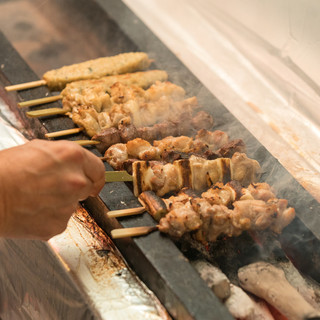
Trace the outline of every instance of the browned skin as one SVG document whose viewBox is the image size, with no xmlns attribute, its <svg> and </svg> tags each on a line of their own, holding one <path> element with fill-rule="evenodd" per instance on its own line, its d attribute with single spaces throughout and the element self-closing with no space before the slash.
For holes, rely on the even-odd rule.
<svg viewBox="0 0 320 320">
<path fill-rule="evenodd" d="M 94 135 L 92 139 L 102 142 L 98 145 L 99 150 L 103 153 L 112 145 L 116 143 L 125 143 L 136 138 L 140 138 L 150 142 L 162 139 L 168 136 L 173 136 L 188 135 L 194 133 L 196 128 L 194 124 L 198 123 L 194 120 L 192 113 L 188 112 L 184 112 L 176 119 L 172 119 L 161 122 L 149 127 L 143 127 L 137 128 L 126 119 L 124 119 L 119 123 L 118 128 L 110 128 L 103 130 L 98 134 Z M 201 111 L 195 114 L 203 123 L 208 130 L 212 125 L 212 117 L 208 114 Z"/>
<path fill-rule="evenodd" d="M 218 183 L 206 191 L 201 194 L 201 197 L 193 197 L 181 192 L 177 197 L 171 196 L 166 202 L 169 212 L 165 217 L 160 220 L 159 227 L 160 231 L 167 233 L 175 237 L 179 237 L 188 232 L 193 231 L 196 239 L 204 243 L 214 241 L 221 235 L 228 236 L 236 236 L 241 234 L 245 230 L 262 230 L 269 229 L 277 233 L 281 233 L 282 229 L 290 223 L 295 218 L 295 209 L 288 207 L 286 199 L 277 199 L 274 194 L 271 187 L 265 183 L 260 183 L 252 184 L 247 188 L 242 188 L 234 181 L 226 184 Z M 193 224 L 189 220 L 195 218 L 197 223 Z M 259 193 L 254 191 L 259 189 Z"/>
<path fill-rule="evenodd" d="M 172 163 L 164 163 L 157 161 L 153 161 L 151 167 L 149 161 L 137 161 L 132 164 L 132 170 L 134 190 L 136 197 L 143 191 L 151 190 L 161 197 L 169 192 L 176 192 L 184 187 L 190 187 L 195 190 L 204 190 L 209 186 L 217 182 L 224 182 L 226 178 L 238 181 L 245 186 L 252 182 L 256 182 L 260 173 L 260 167 L 257 161 L 250 159 L 244 154 L 235 153 L 231 159 L 225 158 L 219 158 L 215 160 L 207 160 L 196 156 L 192 156 L 188 159 L 177 160 Z M 186 161 L 189 162 L 189 166 L 186 166 Z M 188 179 L 185 178 L 187 175 Z"/>
<path fill-rule="evenodd" d="M 154 141 L 152 146 L 146 139 L 136 138 L 127 142 L 126 144 L 120 143 L 114 144 L 108 148 L 104 155 L 107 160 L 115 170 L 123 170 L 128 159 L 129 160 L 135 159 L 144 160 L 161 160 L 165 162 L 172 162 L 179 159 L 188 159 L 192 155 L 200 156 L 212 161 L 220 156 L 220 149 L 231 158 L 236 151 L 237 150 L 245 150 L 244 143 L 239 138 L 236 142 L 230 141 L 226 133 L 218 130 L 214 131 L 210 131 L 202 129 L 198 133 L 195 138 L 184 136 L 175 137 L 169 136 L 163 139 Z M 224 180 L 226 182 L 231 180 L 230 173 L 230 167 L 228 162 L 221 162 L 221 168 L 223 172 Z M 113 134 L 110 134 L 111 140 L 113 140 Z M 237 144 L 237 148 L 233 147 Z"/>
<path fill-rule="evenodd" d="M 88 94 L 87 99 L 83 104 L 66 109 L 73 121 L 78 125 L 85 128 L 86 132 L 91 136 L 98 134 L 105 129 L 112 127 L 118 128 L 120 121 L 128 121 L 137 127 L 151 126 L 158 122 L 161 122 L 170 119 L 174 116 L 178 119 L 180 114 L 187 112 L 191 113 L 199 108 L 196 97 L 185 98 L 185 92 L 183 88 L 167 81 L 163 82 L 157 81 L 145 90 L 140 87 L 133 85 L 125 85 L 124 83 L 116 82 L 111 86 L 109 91 L 102 96 L 103 99 L 95 98 L 95 94 Z"/>
<path fill-rule="evenodd" d="M 159 223 L 159 227 L 160 231 L 167 233 L 174 237 L 179 237 L 188 232 L 192 232 L 195 239 L 203 243 L 214 241 L 220 236 L 235 236 L 240 235 L 243 230 L 264 230 L 268 228 L 277 233 L 281 232 L 283 228 L 289 224 L 295 216 L 295 209 L 288 207 L 286 199 L 277 199 L 271 186 L 266 183 L 258 183 L 250 184 L 248 188 L 243 188 L 237 181 L 232 181 L 226 184 L 217 183 L 206 191 L 201 193 L 195 191 L 184 187 L 176 196 L 172 196 L 161 201 L 161 212 L 157 214 L 158 203 L 161 198 L 156 196 L 154 192 L 148 191 L 142 192 L 138 197 L 143 203 L 147 203 L 148 210 L 151 214 Z M 163 201 L 167 209 L 163 211 Z M 283 216 L 283 212 L 289 213 Z"/>
</svg>

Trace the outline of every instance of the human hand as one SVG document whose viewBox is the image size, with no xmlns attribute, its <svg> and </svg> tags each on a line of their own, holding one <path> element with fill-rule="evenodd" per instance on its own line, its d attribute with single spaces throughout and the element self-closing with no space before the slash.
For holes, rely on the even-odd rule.
<svg viewBox="0 0 320 320">
<path fill-rule="evenodd" d="M 90 196 L 97 196 L 104 184 L 104 173 L 105 169 L 102 161 L 91 152 L 71 141 L 56 141 L 34 140 L 23 145 L 0 151 L 0 236 L 11 238 L 23 238 L 47 240 L 65 229 L 69 218 L 76 209 L 79 200 L 83 200 Z"/>
</svg>

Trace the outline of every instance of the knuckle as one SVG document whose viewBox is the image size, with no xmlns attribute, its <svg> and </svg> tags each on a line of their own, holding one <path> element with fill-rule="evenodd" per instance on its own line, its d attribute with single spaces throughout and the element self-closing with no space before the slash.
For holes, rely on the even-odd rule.
<svg viewBox="0 0 320 320">
<path fill-rule="evenodd" d="M 78 191 L 86 187 L 87 185 L 87 181 L 85 177 L 81 175 L 72 175 L 66 179 L 66 181 L 64 184 L 64 191 L 68 194 L 75 192 L 73 191 Z"/>
<path fill-rule="evenodd" d="M 57 145 L 58 149 L 57 152 L 63 160 L 77 162 L 77 161 L 81 162 L 83 160 L 84 156 L 83 148 L 76 144 L 76 143 L 69 141 L 58 141 L 59 145 Z"/>
</svg>

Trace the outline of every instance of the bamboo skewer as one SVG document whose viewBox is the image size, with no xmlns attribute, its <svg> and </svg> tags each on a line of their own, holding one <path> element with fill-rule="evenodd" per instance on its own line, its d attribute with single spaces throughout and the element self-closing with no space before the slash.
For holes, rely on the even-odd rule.
<svg viewBox="0 0 320 320">
<path fill-rule="evenodd" d="M 21 108 L 28 107 L 45 104 L 48 103 L 57 101 L 62 99 L 63 98 L 62 95 L 57 95 L 55 96 L 51 96 L 37 99 L 31 100 L 26 101 L 18 103 L 18 106 Z"/>
<path fill-rule="evenodd" d="M 107 212 L 107 216 L 110 218 L 124 217 L 133 215 L 137 215 L 142 213 L 146 211 L 146 208 L 144 207 L 138 207 L 136 208 L 132 208 L 116 210 L 111 211 Z"/>
<path fill-rule="evenodd" d="M 90 140 L 76 140 L 72 141 L 82 146 L 96 145 L 101 143 L 99 142 L 101 141 Z"/>
<path fill-rule="evenodd" d="M 126 171 L 106 171 L 105 174 L 105 182 L 120 182 L 129 181 L 133 181 L 133 176 L 131 175 Z"/>
<path fill-rule="evenodd" d="M 46 116 L 58 115 L 62 115 L 67 113 L 66 110 L 65 110 L 61 108 L 48 108 L 50 109 L 46 109 L 30 111 L 26 112 L 26 114 L 28 117 L 35 118 Z"/>
<path fill-rule="evenodd" d="M 73 134 L 78 133 L 84 130 L 84 128 L 80 127 L 82 128 L 75 128 L 63 130 L 49 133 L 46 133 L 45 136 L 47 138 L 52 138 L 64 136 Z"/>
<path fill-rule="evenodd" d="M 158 230 L 158 227 L 156 226 L 142 226 L 142 227 L 122 228 L 112 230 L 111 233 L 112 238 L 115 239 L 130 237 L 146 235 L 154 231 Z"/>
<path fill-rule="evenodd" d="M 46 81 L 42 79 L 43 80 L 39 80 L 23 83 L 14 85 L 6 86 L 5 89 L 8 92 L 17 90 L 21 90 L 33 88 L 45 85 L 48 83 Z"/>
</svg>

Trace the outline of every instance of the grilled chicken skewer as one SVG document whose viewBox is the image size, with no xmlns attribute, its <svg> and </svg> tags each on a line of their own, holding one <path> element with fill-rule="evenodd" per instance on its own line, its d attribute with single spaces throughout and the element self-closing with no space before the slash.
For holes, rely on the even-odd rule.
<svg viewBox="0 0 320 320">
<path fill-rule="evenodd" d="M 101 109 L 105 101 L 108 97 L 108 93 L 112 85 L 118 82 L 128 86 L 132 85 L 146 89 L 157 81 L 166 81 L 168 77 L 167 72 L 160 70 L 150 70 L 148 71 L 136 72 L 117 75 L 107 76 L 97 79 L 81 80 L 68 83 L 65 88 L 61 91 L 60 95 L 26 101 L 18 103 L 19 107 L 28 107 L 56 101 L 62 99 L 63 109 L 70 112 L 74 107 L 84 106 L 83 105 L 97 109 Z"/>
<path fill-rule="evenodd" d="M 221 157 L 231 157 L 236 152 L 245 152 L 245 147 L 244 142 L 240 139 L 230 141 L 228 135 L 224 132 L 219 130 L 211 131 L 202 129 L 197 132 L 195 138 L 184 136 L 175 137 L 169 136 L 163 139 L 153 141 L 152 145 L 146 140 L 139 138 L 134 139 L 129 141 L 125 144 L 121 143 L 114 144 L 105 152 L 104 157 L 109 164 L 116 170 L 128 170 L 129 165 L 138 160 L 160 160 L 166 162 L 171 162 L 178 159 L 190 157 L 193 154 L 212 160 Z"/>
<path fill-rule="evenodd" d="M 114 175 L 121 175 L 126 174 L 130 178 L 122 181 L 133 181 L 134 193 L 137 197 L 144 191 L 154 191 L 158 196 L 162 196 L 170 192 L 176 192 L 185 187 L 197 191 L 201 191 L 218 182 L 227 182 L 233 180 L 238 181 L 241 185 L 245 186 L 257 181 L 260 174 L 260 166 L 257 161 L 249 158 L 243 153 L 236 152 L 231 158 L 220 158 L 213 160 L 208 160 L 192 155 L 189 159 L 177 160 L 170 163 L 164 163 L 157 161 L 135 161 L 132 166 L 132 176 L 125 171 L 107 171 L 106 173 Z M 116 179 L 114 181 L 120 181 Z"/>
<path fill-rule="evenodd" d="M 272 188 L 268 184 L 262 183 L 250 184 L 248 188 L 244 188 L 237 182 L 233 181 L 226 184 L 218 183 L 199 195 L 185 189 L 179 192 L 178 196 L 172 196 L 166 200 L 159 197 L 154 193 L 150 191 L 143 192 L 139 196 L 139 200 L 143 206 L 155 220 L 159 222 L 158 229 L 162 232 L 167 233 L 174 237 L 180 237 L 187 233 L 192 232 L 194 238 L 198 241 L 204 243 L 216 241 L 217 237 L 224 236 L 230 237 L 239 235 L 245 230 L 262 230 L 269 229 L 276 233 L 280 234 L 284 228 L 295 218 L 295 212 L 294 208 L 288 207 L 288 202 L 284 199 L 277 199 Z M 114 216 L 111 211 L 110 216 Z"/>
<path fill-rule="evenodd" d="M 218 182 L 227 182 L 233 180 L 239 181 L 244 186 L 257 181 L 260 174 L 260 164 L 255 160 L 248 158 L 245 154 L 236 152 L 231 158 L 220 158 L 213 160 L 207 160 L 203 158 L 192 155 L 189 159 L 178 160 L 164 164 L 158 161 L 135 161 L 132 165 L 132 170 L 134 193 L 137 197 L 143 191 L 151 190 L 155 191 L 157 195 L 162 196 L 170 192 L 175 192 L 180 190 L 184 187 L 188 187 L 194 190 L 203 190 Z"/>
<path fill-rule="evenodd" d="M 114 127 L 102 130 L 99 134 L 93 136 L 92 139 L 95 140 L 100 141 L 99 149 L 101 153 L 105 153 L 108 148 L 113 145 L 119 143 L 125 143 L 136 138 L 139 138 L 149 142 L 162 139 L 168 136 L 177 136 L 194 134 L 198 129 L 208 129 L 212 128 L 214 121 L 211 115 L 204 111 L 192 112 L 185 111 L 177 116 L 173 116 L 169 119 L 157 123 L 152 126 L 141 127 L 137 127 L 131 123 L 131 121 L 127 119 L 120 121 L 117 128 Z"/>
<path fill-rule="evenodd" d="M 173 196 L 167 199 L 163 199 L 167 211 L 158 209 L 160 206 L 157 197 L 147 192 L 141 194 L 139 198 L 150 213 L 159 223 L 158 227 L 161 232 L 167 233 L 174 237 L 181 237 L 184 233 L 192 232 L 195 239 L 203 243 L 215 241 L 219 236 L 223 235 L 231 237 L 240 235 L 245 230 L 264 230 L 268 228 L 274 232 L 280 234 L 284 227 L 292 221 L 295 216 L 295 211 L 292 207 L 287 208 L 288 202 L 284 199 L 277 199 L 272 188 L 267 183 L 251 183 L 247 188 L 243 188 L 237 181 L 233 181 L 226 184 L 218 183 L 213 186 L 199 196 L 183 190 L 177 196 Z"/>
<path fill-rule="evenodd" d="M 90 60 L 80 63 L 62 67 L 58 69 L 51 70 L 45 73 L 42 80 L 5 87 L 7 91 L 21 90 L 39 86 L 46 85 L 53 91 L 63 89 L 67 83 L 80 80 L 91 79 L 96 79 L 108 75 L 113 75 L 127 73 L 146 69 L 150 66 L 151 61 L 146 53 L 140 52 L 132 52 L 115 55 L 117 56 L 106 57 Z"/>
<path fill-rule="evenodd" d="M 105 129 L 118 126 L 121 121 L 129 121 L 137 127 L 149 126 L 167 119 L 174 114 L 180 114 L 185 111 L 191 111 L 199 107 L 196 97 L 185 99 L 185 92 L 183 88 L 167 81 L 162 83 L 158 81 L 146 90 L 135 86 L 126 86 L 118 82 L 110 88 L 110 92 L 107 99 L 100 110 L 90 107 L 84 106 L 77 108 L 73 108 L 70 116 L 76 124 L 85 128 L 87 133 L 91 137 Z"/>
<path fill-rule="evenodd" d="M 94 107 L 86 106 L 73 107 L 69 114 L 65 109 L 56 108 L 57 113 L 62 114 L 68 114 L 77 125 L 85 128 L 88 135 L 92 136 L 99 133 L 105 129 L 118 126 L 121 121 L 128 121 L 137 127 L 149 126 L 167 119 L 174 114 L 178 115 L 187 111 L 191 112 L 199 107 L 196 97 L 185 99 L 185 92 L 183 88 L 167 81 L 162 83 L 158 81 L 146 90 L 135 86 L 127 86 L 119 82 L 115 83 L 110 89 L 109 93 L 105 95 L 103 103 L 99 99 L 99 103 L 94 104 Z M 43 113 L 39 110 L 27 112 L 28 117 L 47 115 L 47 112 Z M 49 114 L 52 115 L 52 109 L 48 109 Z"/>
</svg>

